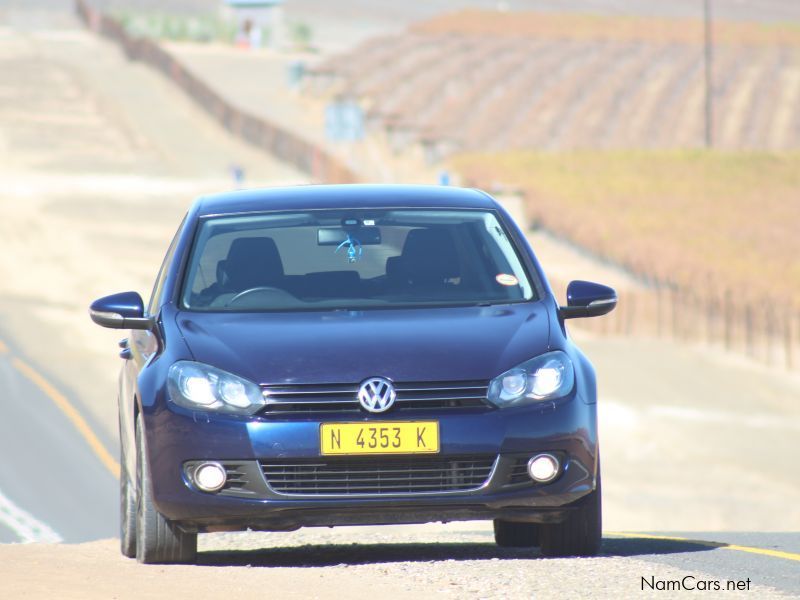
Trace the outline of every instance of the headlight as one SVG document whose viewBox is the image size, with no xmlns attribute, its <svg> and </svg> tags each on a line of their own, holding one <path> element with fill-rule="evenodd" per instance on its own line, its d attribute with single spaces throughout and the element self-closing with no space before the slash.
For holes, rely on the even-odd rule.
<svg viewBox="0 0 800 600">
<path fill-rule="evenodd" d="M 180 406 L 195 410 L 204 410 L 243 414 L 253 414 L 263 407 L 265 403 L 261 390 L 258 385 L 237 376 L 204 364 L 190 361 L 178 361 L 170 367 L 168 375 L 168 390 L 170 400 Z"/>
<path fill-rule="evenodd" d="M 499 407 L 514 406 L 526 403 L 553 399 L 565 396 L 571 392 L 574 384 L 574 369 L 571 361 L 565 353 L 560 351 L 554 351 L 534 358 L 502 374 L 491 381 L 488 392 L 488 400 Z"/>
</svg>

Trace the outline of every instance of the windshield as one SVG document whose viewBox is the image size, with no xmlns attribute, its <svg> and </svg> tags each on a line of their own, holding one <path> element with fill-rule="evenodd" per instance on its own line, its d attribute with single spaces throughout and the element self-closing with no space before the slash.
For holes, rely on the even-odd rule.
<svg viewBox="0 0 800 600">
<path fill-rule="evenodd" d="M 182 304 L 185 309 L 223 311 L 315 310 L 492 304 L 533 300 L 533 288 L 513 246 L 493 212 L 481 210 L 358 210 L 322 210 L 208 218 L 201 221 L 183 288 Z"/>
</svg>

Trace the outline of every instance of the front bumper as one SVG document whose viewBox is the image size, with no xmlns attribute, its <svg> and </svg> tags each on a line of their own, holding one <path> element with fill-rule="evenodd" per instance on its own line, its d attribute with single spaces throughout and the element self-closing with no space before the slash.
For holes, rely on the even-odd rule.
<svg viewBox="0 0 800 600">
<path fill-rule="evenodd" d="M 491 457 L 493 470 L 482 485 L 458 491 L 415 493 L 344 494 L 282 494 L 269 485 L 262 469 L 263 464 L 285 461 L 319 461 L 319 426 L 322 421 L 340 421 L 340 416 L 299 420 L 248 419 L 178 411 L 164 406 L 144 415 L 155 505 L 164 516 L 191 531 L 254 530 L 290 530 L 306 526 L 362 525 L 442 521 L 502 519 L 525 522 L 555 522 L 563 520 L 581 498 L 595 489 L 597 450 L 595 405 L 573 397 L 555 404 L 511 409 L 437 413 L 405 411 L 401 414 L 366 417 L 362 420 L 439 420 L 441 460 L 480 456 Z M 227 490 L 217 493 L 203 493 L 191 484 L 191 467 L 199 461 L 217 461 L 248 474 L 243 493 Z M 520 463 L 540 452 L 557 453 L 562 460 L 563 470 L 553 482 L 539 485 L 518 476 Z M 359 460 L 381 460 L 376 456 Z M 332 462 L 340 457 L 325 457 Z"/>
</svg>

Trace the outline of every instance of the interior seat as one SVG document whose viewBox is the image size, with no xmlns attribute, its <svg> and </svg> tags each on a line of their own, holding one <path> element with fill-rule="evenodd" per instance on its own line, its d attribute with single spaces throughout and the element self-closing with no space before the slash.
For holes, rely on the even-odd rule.
<svg viewBox="0 0 800 600">
<path fill-rule="evenodd" d="M 388 257 L 386 267 L 387 278 L 392 288 L 403 287 L 430 288 L 445 287 L 449 280 L 460 276 L 459 256 L 451 233 L 448 228 L 423 228 L 411 230 L 408 234 L 400 257 Z"/>
<path fill-rule="evenodd" d="M 226 260 L 219 262 L 217 269 L 218 282 L 223 290 L 236 293 L 256 287 L 281 287 L 284 271 L 283 264 L 277 246 L 272 238 L 268 237 L 238 238 L 231 243 Z"/>
</svg>

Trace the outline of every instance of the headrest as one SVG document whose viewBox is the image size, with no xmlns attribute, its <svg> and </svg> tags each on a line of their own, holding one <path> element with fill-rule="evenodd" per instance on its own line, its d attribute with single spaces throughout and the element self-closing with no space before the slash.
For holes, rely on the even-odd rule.
<svg viewBox="0 0 800 600">
<path fill-rule="evenodd" d="M 277 247 L 273 239 L 269 237 L 255 237 L 251 238 L 240 238 L 233 241 L 230 247 L 227 258 L 222 267 L 227 278 L 226 285 L 234 289 L 246 289 L 262 286 L 270 286 L 283 276 L 284 272 L 280 255 Z"/>
<path fill-rule="evenodd" d="M 403 278 L 404 274 L 402 258 L 400 255 L 387 258 L 386 263 L 386 276 L 391 280 L 398 280 Z"/>
<path fill-rule="evenodd" d="M 408 234 L 402 252 L 402 270 L 412 283 L 442 283 L 446 279 L 458 277 L 460 273 L 458 254 L 450 231 L 443 227 L 411 230 Z"/>
</svg>

